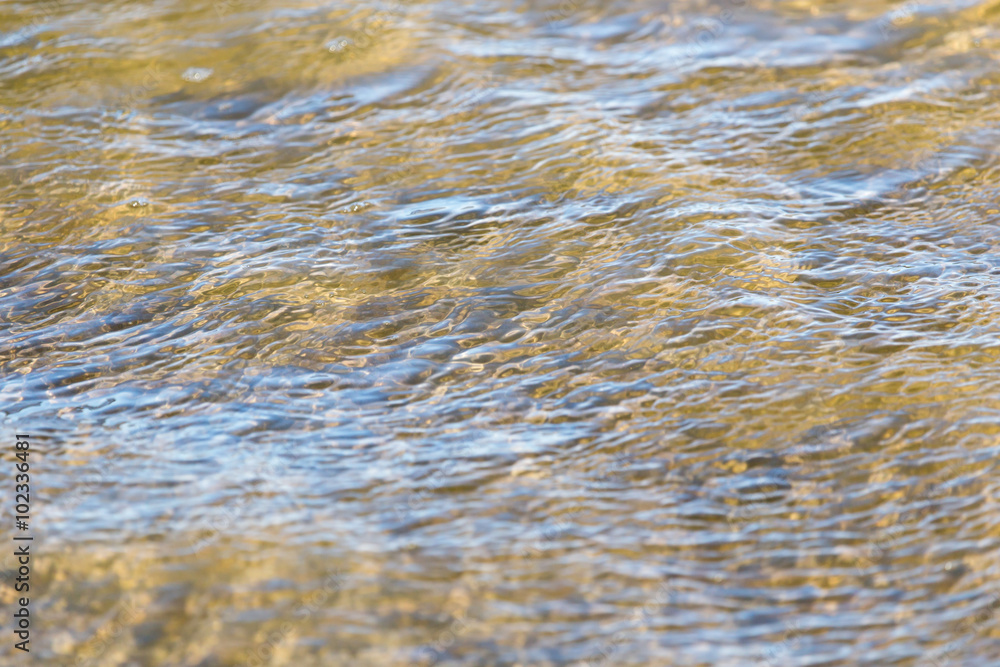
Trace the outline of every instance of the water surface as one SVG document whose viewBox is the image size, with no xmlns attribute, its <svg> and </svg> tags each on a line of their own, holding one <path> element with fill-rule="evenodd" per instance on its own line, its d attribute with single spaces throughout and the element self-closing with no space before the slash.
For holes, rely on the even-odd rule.
<svg viewBox="0 0 1000 667">
<path fill-rule="evenodd" d="M 772 1 L 749 0 L 330 3 L 253 0 L 122 2 L 0 2 L 0 414 L 6 434 L 32 434 L 37 542 L 34 665 L 528 666 L 569 665 L 992 665 L 1000 658 L 998 435 L 1000 431 L 1000 159 L 1000 6 L 995 2 Z"/>
</svg>

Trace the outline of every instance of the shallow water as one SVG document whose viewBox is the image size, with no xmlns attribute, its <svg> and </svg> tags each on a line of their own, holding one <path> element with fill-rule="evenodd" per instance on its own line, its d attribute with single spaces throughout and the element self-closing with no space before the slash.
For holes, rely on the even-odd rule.
<svg viewBox="0 0 1000 667">
<path fill-rule="evenodd" d="M 1000 6 L 997 2 L 695 1 L 326 4 L 250 1 L 0 2 L 0 376 L 4 438 L 31 433 L 36 540 L 33 665 L 849 665 L 998 664 L 1000 497 L 996 473 L 1000 426 L 1000 159 Z M 9 614 L 3 613 L 4 656 L 11 651 Z"/>
</svg>

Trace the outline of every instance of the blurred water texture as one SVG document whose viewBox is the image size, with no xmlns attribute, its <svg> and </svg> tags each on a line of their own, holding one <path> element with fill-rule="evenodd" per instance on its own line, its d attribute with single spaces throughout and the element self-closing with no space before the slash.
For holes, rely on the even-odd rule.
<svg viewBox="0 0 1000 667">
<path fill-rule="evenodd" d="M 1000 665 L 1000 623 L 993 620 L 1000 567 L 1000 490 L 996 473 L 1000 427 L 1000 161 L 1000 3 L 813 0 L 368 2 L 0 0 L 0 414 L 6 433 L 31 433 L 38 538 L 32 596 L 37 631 L 33 665 L 377 665 Z"/>
</svg>

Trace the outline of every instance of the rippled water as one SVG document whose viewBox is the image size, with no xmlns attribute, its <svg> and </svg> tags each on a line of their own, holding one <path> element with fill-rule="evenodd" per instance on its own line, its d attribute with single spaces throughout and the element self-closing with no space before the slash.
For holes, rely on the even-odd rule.
<svg viewBox="0 0 1000 667">
<path fill-rule="evenodd" d="M 1000 6 L 997 2 L 763 1 L 293 3 L 255 0 L 120 2 L 0 2 L 0 374 L 4 438 L 31 433 L 37 530 L 32 665 L 506 665 L 1000 665 L 1000 492 L 996 475 L 1000 425 L 1000 160 Z M 1 600 L 10 610 L 12 558 L 4 555 Z M 12 653 L 9 614 L 3 613 L 4 656 Z"/>
</svg>

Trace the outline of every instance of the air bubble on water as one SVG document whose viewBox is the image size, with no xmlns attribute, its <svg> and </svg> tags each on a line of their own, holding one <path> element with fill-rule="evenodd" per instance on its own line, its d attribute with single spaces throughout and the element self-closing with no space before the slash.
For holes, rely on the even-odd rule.
<svg viewBox="0 0 1000 667">
<path fill-rule="evenodd" d="M 364 201 L 362 202 L 353 204 L 347 207 L 344 211 L 346 213 L 355 213 L 363 211 L 375 205 L 370 202 Z"/>
<path fill-rule="evenodd" d="M 149 202 L 143 199 L 132 200 L 128 205 L 132 208 L 139 208 L 147 206 Z"/>
<path fill-rule="evenodd" d="M 209 68 L 204 68 L 190 67 L 182 74 L 182 78 L 186 81 L 191 82 L 200 82 L 205 80 L 212 74 L 214 70 Z"/>
</svg>

